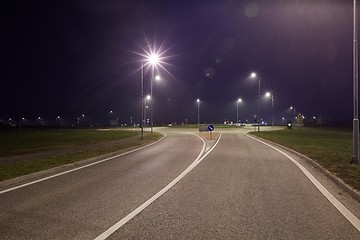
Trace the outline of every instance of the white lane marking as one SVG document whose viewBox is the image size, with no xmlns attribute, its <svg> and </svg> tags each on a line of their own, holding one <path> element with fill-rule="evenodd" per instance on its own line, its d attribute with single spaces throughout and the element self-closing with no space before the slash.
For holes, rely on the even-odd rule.
<svg viewBox="0 0 360 240">
<path fill-rule="evenodd" d="M 101 163 L 111 160 L 115 158 L 123 156 L 140 150 L 146 148 L 159 142 L 163 140 L 166 136 L 166 134 L 164 134 L 164 136 L 162 138 L 155 142 L 139 148 L 114 156 L 92 163 L 79 167 L 63 172 L 33 181 L 17 186 L 7 189 L 0 191 L 0 195 L 1 194 L 8 192 L 25 187 L 31 185 L 41 182 L 60 176 L 76 171 Z"/>
<path fill-rule="evenodd" d="M 266 145 L 280 153 L 286 157 L 294 163 L 308 178 L 316 187 L 332 204 L 360 233 L 360 220 L 352 213 L 341 203 L 316 179 L 310 172 L 297 161 L 289 155 L 281 150 L 261 140 L 255 138 L 245 133 L 245 135 L 257 141 Z"/>
<path fill-rule="evenodd" d="M 203 155 L 206 145 L 205 141 L 199 136 L 197 135 L 203 142 L 203 147 L 201 152 L 200 153 L 190 166 L 185 170 L 176 178 L 165 187 L 133 211 L 130 213 L 125 217 L 116 223 L 100 235 L 94 239 L 97 240 L 103 240 L 107 238 L 142 211 L 166 192 L 182 179 L 184 177 L 202 161 L 216 146 L 221 138 L 222 132 L 219 136 L 219 137 L 213 146 Z"/>
</svg>

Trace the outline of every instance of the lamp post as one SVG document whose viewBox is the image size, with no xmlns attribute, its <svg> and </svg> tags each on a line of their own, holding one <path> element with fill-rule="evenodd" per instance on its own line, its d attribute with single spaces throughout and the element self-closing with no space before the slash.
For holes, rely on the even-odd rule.
<svg viewBox="0 0 360 240">
<path fill-rule="evenodd" d="M 111 115 L 113 112 L 111 109 L 109 112 L 109 126 L 111 126 Z"/>
<path fill-rule="evenodd" d="M 147 44 L 147 48 L 150 50 L 145 50 L 145 48 L 142 48 L 143 53 L 139 53 L 138 55 L 144 57 L 141 61 L 141 117 L 141 139 L 143 139 L 143 131 L 144 109 L 144 101 L 143 103 L 144 97 L 144 66 L 149 65 L 153 66 L 152 67 L 152 75 L 150 81 L 151 88 L 151 92 L 150 93 L 152 98 L 152 82 L 154 77 L 155 67 L 157 70 L 159 66 L 160 67 L 166 71 L 166 70 L 162 64 L 166 62 L 163 61 L 165 57 L 164 55 L 165 51 L 161 51 L 161 49 L 156 49 L 155 45 L 154 43 L 154 47 L 149 48 L 151 46 L 145 38 L 145 40 Z M 153 118 L 152 108 L 152 104 L 151 106 L 151 133 L 153 130 L 153 123 L 152 116 Z M 158 78 L 157 76 L 156 79 Z"/>
<path fill-rule="evenodd" d="M 261 95 L 259 94 L 261 94 L 260 91 L 260 79 L 255 72 L 252 72 L 250 76 L 253 79 L 257 79 L 258 81 L 258 104 L 257 119 L 258 127 L 258 131 L 260 131 L 260 104 Z"/>
<path fill-rule="evenodd" d="M 151 114 L 150 118 L 151 124 L 151 133 L 153 133 L 153 101 L 150 102 Z M 152 99 L 153 95 L 153 82 L 151 78 L 151 87 L 150 85 L 151 89 L 149 90 L 151 90 L 150 94 Z M 162 78 L 158 75 L 156 75 L 155 78 L 156 81 L 158 81 Z M 156 64 L 156 63 L 157 62 L 153 63 Z"/>
<path fill-rule="evenodd" d="M 142 61 L 141 64 L 142 64 L 141 67 L 141 125 L 140 123 L 141 131 L 141 139 L 143 139 L 144 135 L 143 130 L 144 132 L 144 125 L 143 127 L 144 121 L 144 61 Z M 151 54 L 147 56 L 147 60 L 148 64 L 150 64 L 154 66 L 159 63 L 159 57 L 155 54 Z M 151 95 L 152 93 L 152 78 L 150 83 L 151 87 Z"/>
<path fill-rule="evenodd" d="M 274 109 L 273 94 L 270 92 L 266 92 L 265 96 L 268 98 L 271 97 L 272 109 L 272 126 L 274 126 L 274 114 L 273 107 Z"/>
<path fill-rule="evenodd" d="M 354 107 L 353 128 L 353 154 L 351 163 L 354 163 L 359 164 L 359 129 L 358 108 L 358 41 L 357 22 L 356 11 L 357 5 L 356 0 L 354 0 L 353 13 L 353 33 L 354 37 L 353 46 L 353 95 Z"/>
<path fill-rule="evenodd" d="M 145 99 L 144 98 L 145 104 L 145 111 L 144 109 L 145 113 L 144 116 L 145 114 L 145 126 L 147 126 L 147 119 L 146 114 L 147 110 L 149 107 L 147 104 L 147 100 L 150 101 L 151 99 L 151 95 L 147 95 Z M 151 102 L 150 103 L 151 105 Z"/>
<path fill-rule="evenodd" d="M 143 48 L 142 49 L 144 53 L 137 54 L 143 57 L 143 59 L 141 62 L 141 117 L 141 139 L 143 139 L 143 131 L 144 109 L 143 101 L 144 97 L 144 66 L 149 65 L 153 66 L 152 67 L 152 75 L 150 81 L 151 88 L 151 92 L 150 93 L 152 98 L 152 82 L 154 77 L 155 67 L 157 70 L 159 66 L 160 67 L 166 71 L 166 70 L 162 64 L 165 63 L 163 60 L 166 56 L 163 56 L 165 52 L 160 49 L 156 49 L 155 47 L 150 48 L 150 45 L 146 40 L 148 51 Z M 152 125 L 153 126 L 152 116 L 153 114 L 151 112 L 151 131 L 153 131 Z M 151 110 L 152 112 L 152 107 Z"/>
<path fill-rule="evenodd" d="M 63 126 L 63 122 L 60 116 L 57 116 L 56 118 L 56 122 L 58 122 L 58 123 L 61 127 L 62 128 Z"/>
<path fill-rule="evenodd" d="M 296 111 L 295 107 L 291 106 L 290 109 L 291 110 L 293 110 L 293 121 L 295 121 L 296 115 Z"/>
<path fill-rule="evenodd" d="M 147 127 L 147 110 L 149 107 L 149 106 L 145 104 L 144 115 L 144 126 Z"/>
<path fill-rule="evenodd" d="M 238 106 L 239 103 L 243 101 L 242 100 L 240 97 L 237 101 L 237 125 L 239 123 L 239 119 Z"/>
<path fill-rule="evenodd" d="M 141 121 L 140 125 L 141 131 L 140 138 L 143 139 L 143 129 L 144 113 L 144 61 L 140 62 L 142 63 L 141 68 Z"/>
<path fill-rule="evenodd" d="M 198 114 L 198 124 L 200 127 L 200 99 L 197 99 Z"/>
<path fill-rule="evenodd" d="M 20 124 L 19 123 L 20 131 L 22 129 L 23 121 L 26 119 L 23 117 L 21 117 L 19 122 Z"/>
<path fill-rule="evenodd" d="M 160 59 L 159 55 L 155 53 L 151 53 L 151 54 L 147 56 L 147 60 L 150 65 L 152 65 L 153 68 L 151 69 L 153 70 L 152 73 L 153 73 L 151 78 L 150 81 L 150 93 L 151 99 L 153 96 L 153 85 L 154 71 L 154 67 L 158 65 L 160 63 Z M 151 106 L 150 104 L 151 110 L 150 122 L 151 126 L 151 134 L 153 131 L 153 104 L 151 100 Z M 159 78 L 157 75 L 155 78 Z"/>
</svg>

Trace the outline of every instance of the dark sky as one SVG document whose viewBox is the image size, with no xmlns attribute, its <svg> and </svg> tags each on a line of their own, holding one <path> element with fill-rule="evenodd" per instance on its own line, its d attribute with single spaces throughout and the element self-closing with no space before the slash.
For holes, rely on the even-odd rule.
<svg viewBox="0 0 360 240">
<path fill-rule="evenodd" d="M 166 51 L 163 65 L 167 71 L 159 69 L 163 81 L 154 85 L 154 122 L 197 122 L 197 98 L 201 98 L 200 109 L 202 122 L 221 122 L 225 119 L 236 121 L 236 100 L 240 97 L 244 100 L 239 106 L 240 119 L 252 121 L 253 116 L 257 111 L 258 84 L 247 77 L 252 71 L 256 71 L 261 80 L 261 93 L 271 89 L 274 95 L 274 112 L 276 121 L 292 116 L 289 107 L 293 106 L 307 118 L 323 115 L 334 120 L 352 119 L 352 46 L 353 42 L 352 9 L 353 0 L 280 0 L 246 1 L 225 0 L 193 1 L 171 0 L 167 1 L 129 0 L 13 1 L 1 4 L 1 62 L 0 119 L 24 117 L 30 120 L 40 116 L 50 121 L 59 115 L 71 122 L 84 113 L 98 123 L 105 122 L 111 109 L 122 123 L 128 123 L 132 116 L 135 122 L 140 121 L 141 81 L 141 56 L 137 54 L 154 47 Z M 271 117 L 271 102 L 263 100 L 261 104 L 261 116 L 269 122 Z M 149 86 L 152 70 L 145 68 L 145 94 L 150 91 Z"/>
</svg>

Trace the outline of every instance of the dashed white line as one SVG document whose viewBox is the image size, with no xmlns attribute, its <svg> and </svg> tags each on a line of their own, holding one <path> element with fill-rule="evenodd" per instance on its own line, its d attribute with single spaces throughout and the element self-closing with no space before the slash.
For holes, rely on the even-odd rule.
<svg viewBox="0 0 360 240">
<path fill-rule="evenodd" d="M 200 153 L 190 166 L 185 170 L 176 178 L 165 187 L 133 211 L 130 213 L 125 217 L 116 223 L 100 235 L 94 239 L 97 240 L 103 240 L 110 236 L 111 235 L 129 221 L 142 211 L 166 192 L 182 179 L 184 177 L 202 161 L 216 146 L 221 138 L 222 132 L 219 136 L 219 137 L 213 146 L 204 154 L 205 149 L 206 145 L 205 141 L 201 138 L 203 142 L 203 147 L 201 152 Z"/>
<path fill-rule="evenodd" d="M 263 141 L 249 135 L 245 133 L 245 135 L 275 150 L 280 153 L 286 157 L 296 165 L 306 176 L 316 187 L 341 214 L 360 232 L 360 220 L 352 213 L 341 203 L 315 178 L 309 171 L 296 160 L 289 155 L 283 151 Z"/>
</svg>

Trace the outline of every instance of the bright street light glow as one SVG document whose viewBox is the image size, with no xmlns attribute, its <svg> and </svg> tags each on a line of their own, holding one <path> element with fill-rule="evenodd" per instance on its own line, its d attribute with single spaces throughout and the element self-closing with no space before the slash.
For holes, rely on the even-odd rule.
<svg viewBox="0 0 360 240">
<path fill-rule="evenodd" d="M 147 100 L 150 100 L 151 98 L 150 94 L 149 96 L 148 94 L 146 97 Z"/>
<path fill-rule="evenodd" d="M 200 99 L 197 99 L 197 102 L 200 102 Z"/>
<path fill-rule="evenodd" d="M 252 78 L 256 78 L 257 74 L 254 72 L 252 72 L 250 76 Z"/>
<path fill-rule="evenodd" d="M 242 102 L 242 99 L 240 98 L 239 97 L 238 102 Z"/>
<path fill-rule="evenodd" d="M 160 79 L 161 81 L 161 77 L 158 75 L 156 75 L 155 80 L 159 81 Z"/>
<path fill-rule="evenodd" d="M 166 47 L 164 41 L 160 43 L 159 43 L 154 39 L 153 41 L 149 41 L 147 37 L 145 37 L 146 44 L 136 44 L 141 48 L 141 52 L 135 51 L 129 51 L 141 57 L 142 58 L 138 61 L 143 63 L 144 64 L 142 68 L 146 67 L 145 71 L 148 71 L 150 68 L 154 74 L 154 72 L 158 73 L 162 71 L 164 71 L 170 75 L 175 78 L 166 68 L 166 66 L 174 66 L 166 61 L 175 56 L 173 55 L 169 55 L 170 49 L 172 47 Z"/>
<path fill-rule="evenodd" d="M 158 55 L 156 54 L 151 54 L 146 58 L 148 58 L 148 62 L 152 65 L 156 65 L 159 64 L 160 60 Z"/>
<path fill-rule="evenodd" d="M 268 97 L 272 96 L 271 95 L 271 93 L 270 92 L 266 92 L 265 96 Z"/>
</svg>

